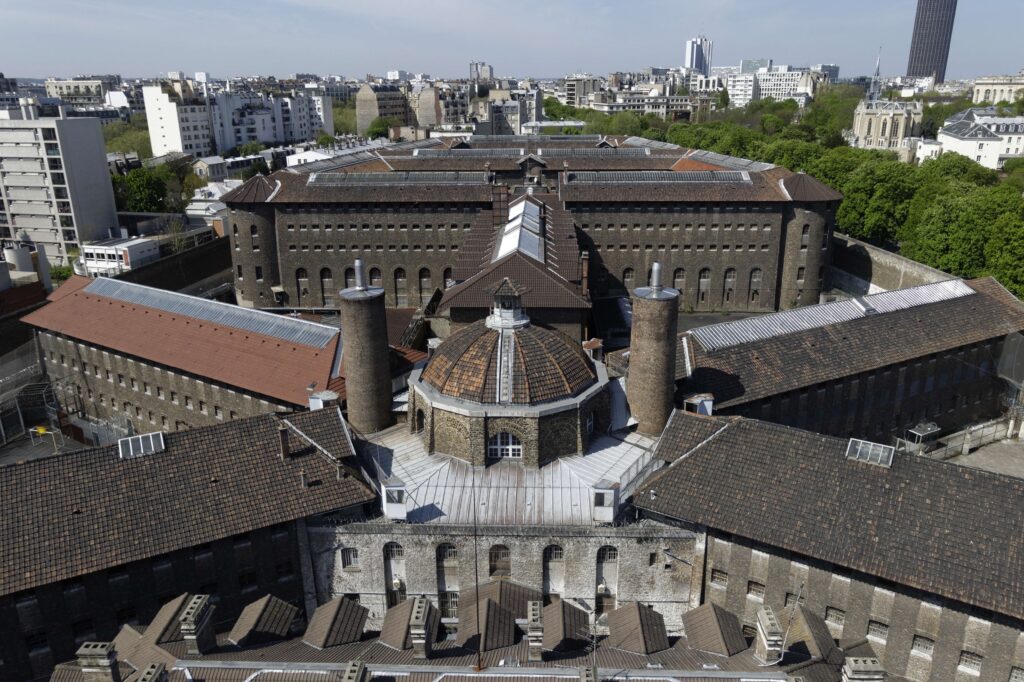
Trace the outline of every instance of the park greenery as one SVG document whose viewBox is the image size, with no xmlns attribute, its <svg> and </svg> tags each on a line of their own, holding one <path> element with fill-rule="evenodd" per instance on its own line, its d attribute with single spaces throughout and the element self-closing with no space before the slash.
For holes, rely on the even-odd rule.
<svg viewBox="0 0 1024 682">
<path fill-rule="evenodd" d="M 965 157 L 950 152 L 918 166 L 900 162 L 892 152 L 850 148 L 843 140 L 842 131 L 852 126 L 853 112 L 864 91 L 856 87 L 834 86 L 822 93 L 802 112 L 794 102 L 756 101 L 746 107 L 714 111 L 706 123 L 667 122 L 629 112 L 607 114 L 567 107 L 551 97 L 545 100 L 545 115 L 554 120 L 585 120 L 584 133 L 637 136 L 780 165 L 812 176 L 845 194 L 836 219 L 841 232 L 893 250 L 922 263 L 965 278 L 992 275 L 1017 295 L 1024 297 L 1024 159 L 1010 161 L 999 174 Z M 949 102 L 925 99 L 925 129 L 935 131 L 949 115 L 972 106 L 966 99 Z M 1011 113 L 1024 104 L 1020 102 L 999 104 Z"/>
<path fill-rule="evenodd" d="M 129 212 L 166 212 L 181 213 L 198 188 L 203 186 L 207 183 L 193 173 L 189 163 L 181 161 L 173 161 L 150 168 L 145 166 L 131 170 L 125 175 L 113 175 L 112 180 L 117 210 Z"/>
<path fill-rule="evenodd" d="M 333 112 L 334 130 L 336 135 L 356 134 L 356 97 L 351 97 L 343 101 L 335 101 L 333 105 Z"/>
<path fill-rule="evenodd" d="M 140 159 L 153 157 L 145 114 L 133 114 L 128 122 L 115 122 L 103 126 L 103 134 L 107 152 L 137 153 Z"/>
</svg>

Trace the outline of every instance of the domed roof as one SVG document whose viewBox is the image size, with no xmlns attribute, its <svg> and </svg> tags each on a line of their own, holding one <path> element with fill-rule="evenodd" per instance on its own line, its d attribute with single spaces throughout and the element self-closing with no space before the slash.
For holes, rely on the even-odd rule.
<svg viewBox="0 0 1024 682">
<path fill-rule="evenodd" d="M 559 332 L 534 326 L 527 322 L 521 326 L 498 328 L 486 321 L 480 321 L 456 332 L 440 344 L 422 371 L 421 380 L 445 396 L 485 404 L 509 404 L 530 405 L 555 401 L 575 396 L 597 382 L 597 375 L 593 364 L 578 342 Z"/>
</svg>

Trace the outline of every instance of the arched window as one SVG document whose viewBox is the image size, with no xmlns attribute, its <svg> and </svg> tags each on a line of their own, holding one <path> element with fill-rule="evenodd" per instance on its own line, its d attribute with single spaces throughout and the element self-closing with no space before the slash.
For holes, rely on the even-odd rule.
<svg viewBox="0 0 1024 682">
<path fill-rule="evenodd" d="M 758 303 L 762 278 L 762 271 L 758 268 L 751 269 L 749 280 L 749 297 L 750 303 Z"/>
<path fill-rule="evenodd" d="M 723 283 L 723 300 L 727 303 L 732 302 L 736 283 L 736 271 L 732 268 L 728 268 L 725 273 Z"/>
<path fill-rule="evenodd" d="M 880 133 L 880 137 L 884 138 L 885 136 L 886 138 L 887 131 L 887 127 L 888 121 L 884 119 L 883 119 L 881 123 Z"/>
<path fill-rule="evenodd" d="M 421 268 L 419 272 L 419 288 L 420 304 L 424 305 L 428 303 L 433 292 L 431 273 L 428 268 Z"/>
<path fill-rule="evenodd" d="M 296 279 L 296 287 L 297 297 L 296 304 L 300 306 L 302 305 L 309 293 L 309 287 L 308 274 L 305 268 L 298 268 L 295 275 Z"/>
<path fill-rule="evenodd" d="M 383 546 L 383 556 L 385 572 L 385 588 L 387 608 L 393 607 L 406 599 L 405 564 L 404 548 L 399 543 L 389 542 Z"/>
<path fill-rule="evenodd" d="M 565 584 L 564 551 L 560 545 L 548 545 L 543 552 L 543 561 L 542 592 L 546 595 L 559 595 L 563 593 Z"/>
<path fill-rule="evenodd" d="M 396 305 L 399 307 L 408 307 L 408 297 L 406 273 L 403 268 L 397 268 L 394 272 L 394 281 Z"/>
<path fill-rule="evenodd" d="M 489 575 L 493 578 L 509 577 L 511 574 L 511 553 L 509 548 L 504 545 L 493 545 L 489 551 Z"/>
<path fill-rule="evenodd" d="M 356 279 L 355 272 L 354 268 L 350 267 L 345 269 L 344 276 L 345 288 L 350 288 L 355 287 L 356 283 Z"/>
<path fill-rule="evenodd" d="M 370 269 L 369 273 L 370 281 L 370 285 L 374 287 L 382 287 L 382 274 L 379 268 L 374 267 Z"/>
<path fill-rule="evenodd" d="M 250 226 L 250 235 L 253 239 L 258 238 L 259 235 L 257 226 L 253 224 L 253 225 Z"/>
<path fill-rule="evenodd" d="M 446 289 L 449 287 L 449 283 L 453 281 L 453 273 L 452 268 L 448 267 L 443 269 L 443 280 L 442 284 L 444 289 Z"/>
<path fill-rule="evenodd" d="M 513 434 L 506 432 L 501 432 L 491 437 L 488 442 L 488 457 L 494 459 L 503 459 L 505 458 L 522 459 L 522 446 L 520 440 Z"/>
<path fill-rule="evenodd" d="M 868 118 L 867 122 L 866 131 L 866 137 L 870 137 L 872 133 L 872 119 Z"/>
<path fill-rule="evenodd" d="M 333 306 L 334 302 L 334 288 L 332 272 L 330 269 L 325 267 L 320 270 L 320 279 L 322 303 L 323 307 Z"/>
<path fill-rule="evenodd" d="M 682 268 L 676 268 L 673 273 L 673 287 L 681 292 L 685 286 L 685 270 Z"/>
<path fill-rule="evenodd" d="M 634 270 L 631 268 L 625 268 L 622 274 L 622 283 L 625 288 L 628 292 L 632 290 L 635 286 L 634 278 L 635 280 Z"/>
<path fill-rule="evenodd" d="M 711 272 L 709 268 L 700 269 L 698 281 L 698 303 L 704 303 L 707 301 L 707 297 L 710 286 L 710 276 Z"/>
<path fill-rule="evenodd" d="M 618 557 L 617 548 L 610 546 L 604 546 L 599 549 L 597 555 L 597 562 L 602 563 L 617 562 Z"/>
</svg>

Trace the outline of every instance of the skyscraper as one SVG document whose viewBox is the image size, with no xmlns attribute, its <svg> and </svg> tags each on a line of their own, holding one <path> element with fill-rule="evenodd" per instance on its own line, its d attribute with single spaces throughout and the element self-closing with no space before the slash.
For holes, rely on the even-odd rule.
<svg viewBox="0 0 1024 682">
<path fill-rule="evenodd" d="M 918 0 L 907 72 L 907 76 L 920 78 L 934 76 L 937 83 L 944 81 L 952 32 L 957 4 L 957 0 Z"/>
<path fill-rule="evenodd" d="M 692 69 L 706 76 L 710 76 L 712 49 L 713 45 L 712 41 L 702 35 L 686 40 L 686 49 L 684 65 L 687 69 Z"/>
</svg>

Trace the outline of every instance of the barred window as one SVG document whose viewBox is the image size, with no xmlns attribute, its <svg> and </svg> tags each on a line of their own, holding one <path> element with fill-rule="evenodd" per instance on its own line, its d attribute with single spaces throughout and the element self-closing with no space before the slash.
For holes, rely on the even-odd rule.
<svg viewBox="0 0 1024 682">
<path fill-rule="evenodd" d="M 912 642 L 912 652 L 922 655 L 930 657 L 934 650 L 934 640 L 920 635 L 914 635 Z"/>
<path fill-rule="evenodd" d="M 1008 682 L 1024 682 L 1024 668 L 1018 667 L 1012 667 L 1009 675 Z"/>
<path fill-rule="evenodd" d="M 385 559 L 404 559 L 404 549 L 402 545 L 392 542 L 385 545 L 384 550 L 384 555 Z"/>
<path fill-rule="evenodd" d="M 359 567 L 359 553 L 357 548 L 344 548 L 341 553 L 342 563 L 343 568 Z"/>
<path fill-rule="evenodd" d="M 967 651 L 961 651 L 958 668 L 961 671 L 976 675 L 980 673 L 983 659 L 982 655 Z"/>
<path fill-rule="evenodd" d="M 728 583 L 728 574 L 722 570 L 712 569 L 711 574 L 711 585 L 718 587 L 727 587 Z"/>
<path fill-rule="evenodd" d="M 763 600 L 765 595 L 765 585 L 755 581 L 748 581 L 747 591 L 747 595 L 752 598 L 759 600 Z"/>
<path fill-rule="evenodd" d="M 458 618 L 458 612 L 459 593 L 451 591 L 439 592 L 438 599 L 439 607 L 442 618 Z"/>
<path fill-rule="evenodd" d="M 867 634 L 868 638 L 875 639 L 884 642 L 886 641 L 888 633 L 888 625 L 884 623 L 876 621 L 869 621 Z"/>
<path fill-rule="evenodd" d="M 833 607 L 826 607 L 825 619 L 826 623 L 839 626 L 843 626 L 845 623 L 845 613 L 843 610 Z"/>
</svg>

